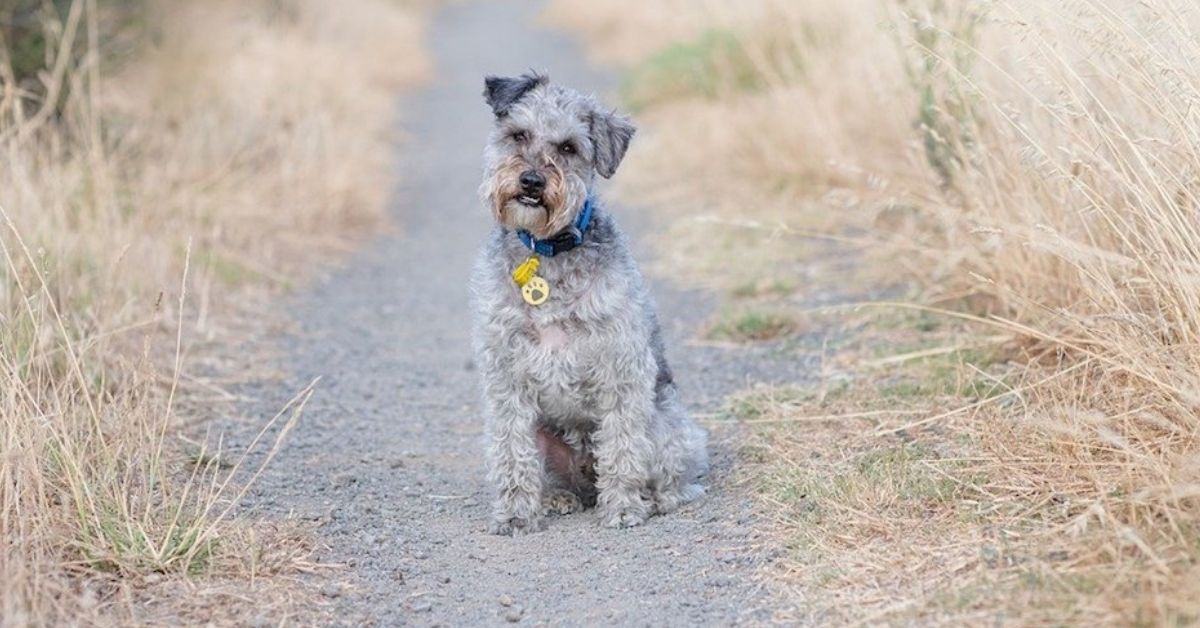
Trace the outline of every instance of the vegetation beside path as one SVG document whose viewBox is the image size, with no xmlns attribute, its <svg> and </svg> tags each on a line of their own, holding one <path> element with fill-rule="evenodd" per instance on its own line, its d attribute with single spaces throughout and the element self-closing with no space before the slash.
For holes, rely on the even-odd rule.
<svg viewBox="0 0 1200 628">
<path fill-rule="evenodd" d="M 15 0 L 0 7 L 0 352 L 0 625 L 65 625 L 277 621 L 304 607 L 312 597 L 293 576 L 310 569 L 307 535 L 288 526 L 237 519 L 230 512 L 245 487 L 230 478 L 253 476 L 239 452 L 215 451 L 193 427 L 231 407 L 223 384 L 192 365 L 230 351 L 242 338 L 238 329 L 267 310 L 264 296 L 296 282 L 316 256 L 341 252 L 352 238 L 383 221 L 393 154 L 396 92 L 420 80 L 425 70 L 421 38 L 423 9 L 416 1 L 366 0 L 333 3 L 314 0 L 121 0 Z M 299 390 L 293 405 L 281 409 L 275 428 L 294 419 L 307 397 Z M 255 446 L 269 452 L 276 444 L 265 440 Z"/>
<path fill-rule="evenodd" d="M 623 92 L 643 128 L 624 168 L 625 195 L 665 216 L 671 275 L 723 291 L 726 304 L 709 329 L 713 342 L 772 342 L 782 350 L 821 357 L 816 385 L 749 389 L 729 400 L 727 418 L 752 426 L 745 475 L 791 551 L 780 576 L 813 622 L 928 623 L 1188 623 L 1200 617 L 1200 421 L 1198 417 L 1200 310 L 1196 108 L 1200 101 L 1196 7 L 1183 0 L 1043 2 L 1010 0 L 982 5 L 923 0 L 784 1 L 720 3 L 553 0 L 545 19 L 583 35 L 594 57 L 626 68 Z"/>
</svg>

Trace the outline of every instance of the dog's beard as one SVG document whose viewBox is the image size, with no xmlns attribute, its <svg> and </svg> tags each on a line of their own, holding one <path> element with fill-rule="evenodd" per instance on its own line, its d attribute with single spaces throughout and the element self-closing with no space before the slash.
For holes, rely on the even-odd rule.
<svg viewBox="0 0 1200 628">
<path fill-rule="evenodd" d="M 551 210 L 544 205 L 534 206 L 529 206 L 517 200 L 518 197 L 512 197 L 502 203 L 499 212 L 501 224 L 511 229 L 521 229 L 529 231 L 539 238 L 549 229 Z"/>
<path fill-rule="evenodd" d="M 519 182 L 520 175 L 528 166 L 513 159 L 500 168 L 485 182 L 484 194 L 492 210 L 494 219 L 507 228 L 529 231 L 535 238 L 544 239 L 549 238 L 566 229 L 574 222 L 586 198 L 586 183 L 579 177 L 565 173 L 556 168 L 552 168 L 547 179 L 547 185 L 538 204 L 530 205 L 521 190 Z"/>
</svg>

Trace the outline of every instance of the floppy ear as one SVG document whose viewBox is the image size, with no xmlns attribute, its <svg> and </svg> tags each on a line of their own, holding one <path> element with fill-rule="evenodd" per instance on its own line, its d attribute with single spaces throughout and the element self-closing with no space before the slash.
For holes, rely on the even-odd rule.
<svg viewBox="0 0 1200 628">
<path fill-rule="evenodd" d="M 530 73 L 517 77 L 506 77 L 486 76 L 484 95 L 486 101 L 497 118 L 505 117 L 512 105 L 518 101 L 529 91 L 548 80 L 547 76 L 534 73 Z"/>
<path fill-rule="evenodd" d="M 595 150 L 594 164 L 597 172 L 605 178 L 611 178 L 616 171 L 625 154 L 636 128 L 628 117 L 616 113 L 597 110 L 592 113 L 589 119 L 589 134 Z"/>
</svg>

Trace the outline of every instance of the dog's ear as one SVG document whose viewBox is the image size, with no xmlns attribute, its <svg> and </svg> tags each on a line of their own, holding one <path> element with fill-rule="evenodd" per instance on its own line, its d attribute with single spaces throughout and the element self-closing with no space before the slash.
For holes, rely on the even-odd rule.
<svg viewBox="0 0 1200 628">
<path fill-rule="evenodd" d="M 487 103 L 492 109 L 497 118 L 502 118 L 507 115 L 511 106 L 521 99 L 527 92 L 548 81 L 548 77 L 537 73 L 531 72 L 518 77 L 503 77 L 489 76 L 485 77 L 485 89 L 483 94 Z"/>
<path fill-rule="evenodd" d="M 589 135 L 595 150 L 594 164 L 597 172 L 605 178 L 611 178 L 616 171 L 626 152 L 630 142 L 637 129 L 628 117 L 612 111 L 595 110 L 589 117 Z"/>
</svg>

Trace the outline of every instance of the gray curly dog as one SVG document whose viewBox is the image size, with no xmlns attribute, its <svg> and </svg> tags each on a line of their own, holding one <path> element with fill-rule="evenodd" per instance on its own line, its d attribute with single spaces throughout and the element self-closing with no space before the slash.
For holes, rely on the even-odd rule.
<svg viewBox="0 0 1200 628">
<path fill-rule="evenodd" d="M 704 495 L 700 480 L 707 474 L 706 432 L 684 414 L 664 351 L 662 336 L 650 296 L 625 239 L 595 196 L 596 175 L 613 176 L 636 130 L 628 119 L 605 108 L 594 98 L 551 83 L 546 76 L 534 73 L 511 78 L 487 77 L 484 95 L 496 118 L 485 153 L 485 174 L 480 193 L 497 223 L 471 277 L 475 311 L 474 346 L 481 374 L 488 439 L 489 476 L 497 491 L 489 531 L 498 534 L 522 534 L 539 530 L 548 511 L 564 514 L 595 505 L 604 526 L 630 527 Z"/>
</svg>

